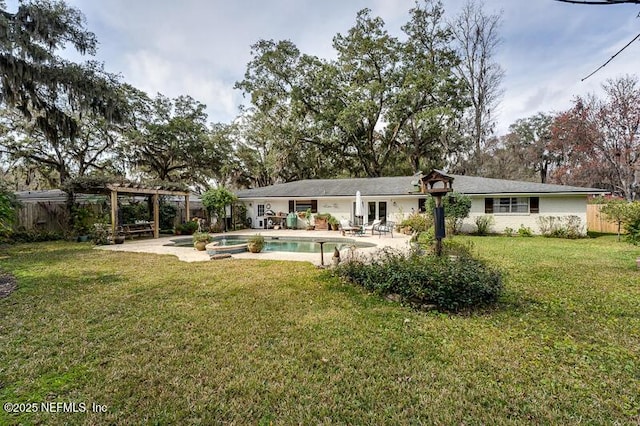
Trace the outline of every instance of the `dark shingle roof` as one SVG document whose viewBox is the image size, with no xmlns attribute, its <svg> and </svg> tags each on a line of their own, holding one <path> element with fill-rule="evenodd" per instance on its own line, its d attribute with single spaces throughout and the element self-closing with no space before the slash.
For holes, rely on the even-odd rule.
<svg viewBox="0 0 640 426">
<path fill-rule="evenodd" d="M 356 191 L 360 191 L 362 196 L 393 196 L 415 194 L 418 188 L 414 185 L 420 179 L 416 176 L 397 177 L 303 180 L 252 189 L 241 190 L 236 192 L 238 198 L 263 198 L 286 197 L 292 198 L 301 197 L 327 197 L 354 196 Z M 607 192 L 600 189 L 526 182 L 458 175 L 448 175 L 454 177 L 453 188 L 456 192 L 472 195 L 477 194 L 502 194 L 557 193 L 592 194 Z"/>
<path fill-rule="evenodd" d="M 239 198 L 297 197 L 321 197 L 354 196 L 357 190 L 364 196 L 408 194 L 416 189 L 410 182 L 418 180 L 418 177 L 404 177 L 359 178 L 345 179 L 330 179 L 302 180 L 259 188 L 236 191 Z"/>
<path fill-rule="evenodd" d="M 608 191 L 600 189 L 551 184 L 546 184 L 531 182 L 509 180 L 478 177 L 462 175 L 448 175 L 454 177 L 453 186 L 455 191 L 466 194 L 498 194 L 502 193 L 509 194 L 550 193 L 574 193 L 583 194 L 604 193 Z"/>
</svg>

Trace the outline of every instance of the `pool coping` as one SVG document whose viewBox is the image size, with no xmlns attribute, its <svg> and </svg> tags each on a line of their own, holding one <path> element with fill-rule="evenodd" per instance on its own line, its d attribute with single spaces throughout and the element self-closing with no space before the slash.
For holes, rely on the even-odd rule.
<svg viewBox="0 0 640 426">
<path fill-rule="evenodd" d="M 193 262 L 210 261 L 210 256 L 204 251 L 190 250 L 190 248 L 167 245 L 171 240 L 186 236 L 169 235 L 156 239 L 148 238 L 144 239 L 128 240 L 123 244 L 114 245 L 96 246 L 98 250 L 125 252 L 148 253 L 172 255 L 185 262 Z M 332 238 L 343 238 L 333 235 L 335 231 L 278 230 L 249 230 L 245 229 L 221 234 L 212 234 L 216 236 L 228 235 L 233 236 L 251 236 L 259 233 L 267 239 L 272 237 L 298 239 L 304 238 L 328 240 Z M 296 261 L 305 261 L 320 265 L 320 253 L 277 252 L 252 253 L 248 252 L 233 254 L 231 259 L 250 259 Z M 376 244 L 374 247 L 356 249 L 363 253 L 371 253 L 382 247 L 403 248 L 409 248 L 409 236 L 395 233 L 393 237 L 388 235 L 374 236 L 369 234 L 353 237 L 344 237 L 351 240 Z M 324 265 L 331 263 L 331 253 L 324 252 Z M 350 249 L 346 247 L 341 250 L 341 254 L 345 254 Z"/>
</svg>

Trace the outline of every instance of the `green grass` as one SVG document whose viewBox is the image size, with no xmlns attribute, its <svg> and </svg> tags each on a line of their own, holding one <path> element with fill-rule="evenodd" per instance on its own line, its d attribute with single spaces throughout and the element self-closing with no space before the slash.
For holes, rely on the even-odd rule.
<svg viewBox="0 0 640 426">
<path fill-rule="evenodd" d="M 505 270 L 507 292 L 496 308 L 461 316 L 417 312 L 347 286 L 307 263 L 236 260 L 188 264 L 171 257 L 91 250 L 89 244 L 54 243 L 22 245 L 0 252 L 0 270 L 16 275 L 19 290 L 0 302 L 0 403 L 51 401 L 106 404 L 108 413 L 46 413 L 9 415 L 0 408 L 0 424 L 189 424 L 234 423 L 315 424 L 320 423 L 379 424 L 387 423 L 466 424 L 637 424 L 640 420 L 640 273 L 634 264 L 639 248 L 616 242 L 614 237 L 572 241 L 537 238 L 467 237 L 480 255 Z"/>
</svg>

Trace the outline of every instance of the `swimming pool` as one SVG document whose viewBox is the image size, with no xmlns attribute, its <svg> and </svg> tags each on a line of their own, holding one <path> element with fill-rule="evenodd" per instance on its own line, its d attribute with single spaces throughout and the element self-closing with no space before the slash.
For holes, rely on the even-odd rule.
<svg viewBox="0 0 640 426">
<path fill-rule="evenodd" d="M 324 241 L 323 248 L 324 253 L 331 253 L 337 245 L 339 249 L 343 246 L 350 246 L 354 245 L 359 248 L 364 248 L 377 246 L 375 244 L 358 241 L 353 239 L 343 238 L 324 238 L 302 237 L 270 237 L 266 236 L 263 251 L 268 252 L 276 251 L 281 252 L 316 253 L 320 253 L 320 246 L 319 241 Z M 234 235 L 232 236 L 214 236 L 211 241 L 219 243 L 217 245 L 223 247 L 244 246 L 247 242 L 249 235 Z M 192 238 L 180 238 L 174 239 L 170 245 L 181 247 L 188 247 L 193 248 L 193 243 Z M 223 251 L 229 252 L 227 249 Z"/>
</svg>

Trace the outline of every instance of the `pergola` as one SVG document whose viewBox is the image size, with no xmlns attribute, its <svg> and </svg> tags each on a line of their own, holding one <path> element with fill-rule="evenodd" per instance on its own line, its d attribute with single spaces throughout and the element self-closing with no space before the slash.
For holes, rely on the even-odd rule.
<svg viewBox="0 0 640 426">
<path fill-rule="evenodd" d="M 153 232 L 154 238 L 159 238 L 159 196 L 163 195 L 180 196 L 185 196 L 186 221 L 190 220 L 189 192 L 164 189 L 160 186 L 148 187 L 142 185 L 127 183 L 123 184 L 113 183 L 109 183 L 105 185 L 104 192 L 110 193 L 111 205 L 111 226 L 112 235 L 116 235 L 118 200 L 118 193 L 141 196 L 152 195 L 153 213 Z"/>
</svg>

